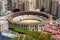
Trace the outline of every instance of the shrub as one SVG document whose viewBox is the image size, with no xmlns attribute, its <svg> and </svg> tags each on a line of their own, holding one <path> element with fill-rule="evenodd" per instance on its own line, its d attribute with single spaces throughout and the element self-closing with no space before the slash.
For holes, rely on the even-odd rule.
<svg viewBox="0 0 60 40">
<path fill-rule="evenodd" d="M 45 10 L 44 6 L 42 6 L 40 11 L 44 12 Z"/>
<path fill-rule="evenodd" d="M 20 10 L 16 8 L 11 11 L 15 12 L 19 12 Z"/>
</svg>

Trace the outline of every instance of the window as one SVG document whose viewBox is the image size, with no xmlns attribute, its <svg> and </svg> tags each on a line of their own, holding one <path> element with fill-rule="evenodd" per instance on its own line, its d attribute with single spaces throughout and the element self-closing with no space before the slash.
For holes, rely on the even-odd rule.
<svg viewBox="0 0 60 40">
<path fill-rule="evenodd" d="M 16 3 L 14 3 L 12 5 L 14 10 L 15 7 L 16 9 Z"/>
<path fill-rule="evenodd" d="M 44 27 L 44 25 L 39 25 L 39 27 Z"/>
</svg>

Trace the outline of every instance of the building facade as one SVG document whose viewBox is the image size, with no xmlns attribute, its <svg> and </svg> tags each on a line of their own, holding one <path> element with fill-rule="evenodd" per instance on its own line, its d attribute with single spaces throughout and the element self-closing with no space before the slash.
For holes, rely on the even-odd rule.
<svg viewBox="0 0 60 40">
<path fill-rule="evenodd" d="M 58 1 L 54 0 L 52 0 L 52 8 L 51 6 L 52 10 L 52 12 L 51 10 L 52 15 L 56 16 L 57 11 L 57 7 L 59 3 Z"/>
<path fill-rule="evenodd" d="M 58 18 L 60 18 L 60 0 L 52 0 L 51 12 L 52 15 Z"/>
<path fill-rule="evenodd" d="M 12 11 L 12 0 L 7 0 L 7 6 L 9 11 Z"/>
<path fill-rule="evenodd" d="M 18 0 L 18 7 L 20 10 L 21 11 L 25 11 L 25 5 L 24 0 Z"/>
<path fill-rule="evenodd" d="M 60 18 L 60 0 L 59 0 L 59 4 L 57 10 L 58 10 L 57 13 L 57 17 Z"/>
<path fill-rule="evenodd" d="M 14 9 L 19 9 L 20 11 L 24 11 L 24 0 L 7 0 L 8 2 L 8 10 L 12 11 Z"/>
<path fill-rule="evenodd" d="M 0 31 L 8 31 L 8 21 L 4 18 L 6 17 L 0 17 Z"/>
<path fill-rule="evenodd" d="M 7 0 L 0 0 L 0 16 L 5 15 L 7 11 Z"/>
<path fill-rule="evenodd" d="M 36 0 L 24 0 L 25 6 L 25 11 L 34 11 L 36 7 Z"/>
<path fill-rule="evenodd" d="M 44 7 L 44 11 L 48 12 L 46 11 L 50 12 L 50 8 L 51 0 L 39 0 L 39 8 L 41 11 L 42 7 Z"/>
<path fill-rule="evenodd" d="M 39 4 L 40 6 L 39 1 L 39 0 L 38 1 L 36 0 L 36 9 L 39 9 Z"/>
</svg>

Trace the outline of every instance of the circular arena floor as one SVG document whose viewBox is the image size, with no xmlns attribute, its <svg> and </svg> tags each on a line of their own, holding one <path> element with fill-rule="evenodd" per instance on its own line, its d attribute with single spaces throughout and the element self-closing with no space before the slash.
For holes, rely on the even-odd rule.
<svg viewBox="0 0 60 40">
<path fill-rule="evenodd" d="M 23 20 L 19 22 L 23 23 L 39 23 L 41 21 L 37 20 Z"/>
</svg>

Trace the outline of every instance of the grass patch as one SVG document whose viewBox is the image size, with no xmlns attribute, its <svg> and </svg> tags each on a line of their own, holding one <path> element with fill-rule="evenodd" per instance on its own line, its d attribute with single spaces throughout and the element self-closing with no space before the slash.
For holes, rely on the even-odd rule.
<svg viewBox="0 0 60 40">
<path fill-rule="evenodd" d="M 15 26 L 9 25 L 9 29 L 10 29 L 19 33 L 28 34 L 32 35 L 36 35 L 37 33 L 38 32 L 26 30 L 22 28 L 19 28 Z"/>
</svg>

